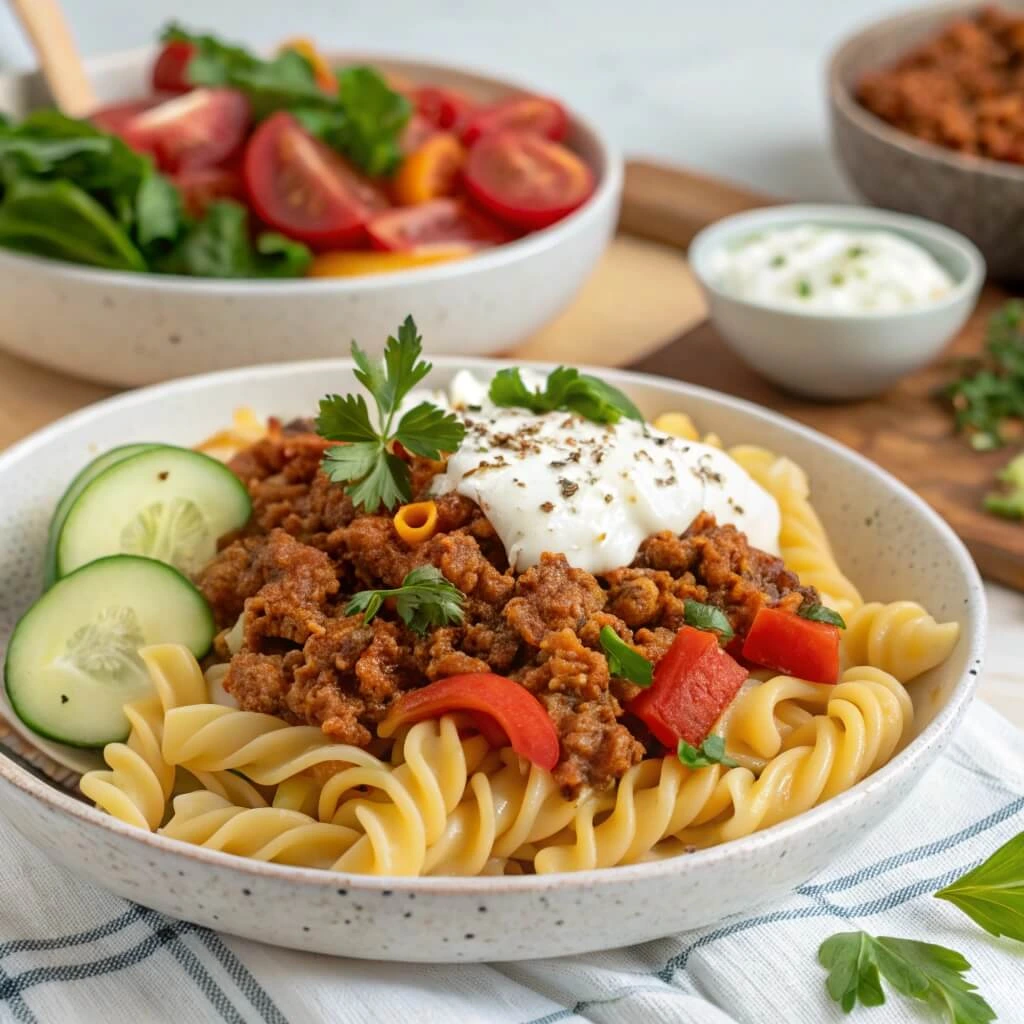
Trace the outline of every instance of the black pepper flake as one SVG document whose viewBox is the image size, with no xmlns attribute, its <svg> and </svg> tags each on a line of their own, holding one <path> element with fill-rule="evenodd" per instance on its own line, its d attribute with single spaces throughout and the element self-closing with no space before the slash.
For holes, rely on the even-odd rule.
<svg viewBox="0 0 1024 1024">
<path fill-rule="evenodd" d="M 565 478 L 560 478 L 558 482 L 562 497 L 567 499 L 573 496 L 579 489 L 578 484 Z"/>
<path fill-rule="evenodd" d="M 611 504 L 614 499 L 613 495 L 609 493 L 604 495 L 604 499 L 603 499 L 606 504 Z"/>
<path fill-rule="evenodd" d="M 670 438 L 667 436 L 651 436 L 651 440 L 659 447 L 664 445 L 669 442 Z"/>
<path fill-rule="evenodd" d="M 69 702 L 69 697 L 65 694 L 61 694 L 60 698 L 62 704 L 65 704 Z"/>
<path fill-rule="evenodd" d="M 567 461 L 563 460 L 556 460 L 549 463 L 549 466 L 553 468 L 563 468 L 567 465 Z"/>
<path fill-rule="evenodd" d="M 540 510 L 546 513 L 550 513 L 554 510 L 555 506 L 552 502 L 546 501 L 539 506 Z"/>
</svg>

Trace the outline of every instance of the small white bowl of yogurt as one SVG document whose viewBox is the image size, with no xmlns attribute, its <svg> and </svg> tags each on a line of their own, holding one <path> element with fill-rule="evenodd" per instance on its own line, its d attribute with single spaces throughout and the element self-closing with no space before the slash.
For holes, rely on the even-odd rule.
<svg viewBox="0 0 1024 1024">
<path fill-rule="evenodd" d="M 879 393 L 934 359 L 964 324 L 973 309 L 985 277 L 985 260 L 970 240 L 949 229 L 920 218 L 864 207 L 793 204 L 750 211 L 720 220 L 695 236 L 689 250 L 689 262 L 705 293 L 714 324 L 731 347 L 761 374 L 788 390 L 816 398 L 853 399 Z"/>
</svg>

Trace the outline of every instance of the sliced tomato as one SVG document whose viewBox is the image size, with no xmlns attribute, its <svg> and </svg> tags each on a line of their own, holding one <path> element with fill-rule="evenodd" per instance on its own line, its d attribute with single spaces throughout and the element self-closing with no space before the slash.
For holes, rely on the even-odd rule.
<svg viewBox="0 0 1024 1024">
<path fill-rule="evenodd" d="M 507 678 L 491 673 L 466 673 L 437 681 L 423 688 L 406 692 L 391 707 L 386 717 L 378 728 L 382 736 L 390 735 L 401 725 L 439 717 L 445 713 L 465 711 L 490 717 L 504 733 L 515 752 L 540 767 L 550 771 L 558 764 L 560 750 L 558 736 L 553 722 L 540 702 L 521 685 Z"/>
<path fill-rule="evenodd" d="M 338 91 L 338 82 L 326 58 L 316 47 L 313 41 L 307 37 L 295 37 L 287 40 L 279 46 L 279 51 L 291 50 L 297 52 L 309 62 L 313 70 L 317 84 L 321 90 L 330 95 L 335 95 Z"/>
<path fill-rule="evenodd" d="M 418 250 L 414 249 L 402 251 L 373 251 L 345 250 L 322 253 L 314 258 L 306 275 L 313 277 L 349 277 L 392 272 L 460 259 L 472 255 L 474 251 L 469 245 L 452 244 L 447 246 L 436 245 Z M 398 450 L 399 443 L 395 442 L 396 454 L 403 458 L 402 452 Z"/>
<path fill-rule="evenodd" d="M 179 93 L 188 91 L 193 88 L 187 77 L 188 65 L 196 51 L 195 46 L 187 41 L 170 41 L 164 45 L 153 66 L 151 78 L 153 90 Z"/>
<path fill-rule="evenodd" d="M 245 191 L 240 170 L 232 167 L 216 167 L 181 172 L 171 178 L 181 193 L 184 206 L 188 213 L 197 218 L 202 217 L 210 204 L 217 200 L 227 198 L 245 200 Z"/>
<path fill-rule="evenodd" d="M 404 127 L 399 138 L 399 147 L 402 153 L 407 156 L 420 148 L 429 138 L 435 134 L 438 130 L 433 124 L 421 115 L 414 113 Z"/>
<path fill-rule="evenodd" d="M 747 677 L 748 672 L 721 648 L 714 633 L 683 625 L 670 647 L 655 667 L 652 684 L 629 703 L 628 710 L 642 720 L 658 740 L 670 749 L 675 749 L 680 739 L 698 747 L 707 737 L 715 722 L 733 699 Z"/>
<path fill-rule="evenodd" d="M 393 191 L 395 199 L 403 205 L 413 205 L 454 194 L 466 159 L 466 150 L 453 133 L 439 132 L 430 136 L 413 152 L 406 157 L 394 178 Z"/>
<path fill-rule="evenodd" d="M 498 245 L 510 240 L 510 234 L 504 227 L 459 199 L 445 198 L 409 207 L 395 208 L 375 216 L 366 226 L 372 247 L 383 250 L 396 251 L 460 244 L 476 249 Z"/>
<path fill-rule="evenodd" d="M 470 146 L 483 136 L 506 131 L 516 131 L 538 135 L 556 142 L 564 139 L 568 131 L 568 116 L 564 108 L 555 100 L 538 96 L 512 97 L 478 109 L 469 119 L 463 134 L 463 141 Z"/>
<path fill-rule="evenodd" d="M 486 136 L 470 148 L 464 174 L 464 183 L 469 194 L 485 209 L 507 223 L 526 229 L 542 228 L 558 221 L 582 205 L 594 191 L 594 176 L 585 163 L 575 154 L 562 145 L 537 136 L 520 132 L 503 132 Z"/>
<path fill-rule="evenodd" d="M 162 93 L 134 100 L 102 107 L 89 116 L 94 125 L 104 131 L 114 134 L 121 135 L 126 125 L 132 121 L 136 116 L 161 104 L 174 97 L 169 93 Z"/>
<path fill-rule="evenodd" d="M 139 113 L 122 127 L 120 134 L 135 149 L 152 154 L 161 169 L 171 173 L 212 167 L 222 163 L 239 150 L 245 138 L 251 113 L 247 98 L 241 92 L 231 89 L 202 89 L 193 90 Z"/>
<path fill-rule="evenodd" d="M 387 208 L 388 202 L 382 192 L 353 168 L 332 149 L 306 132 L 291 114 L 281 111 L 264 121 L 252 135 L 244 153 L 243 176 L 247 194 L 259 217 L 267 224 L 287 235 L 319 249 L 340 248 L 364 241 L 367 221 L 373 214 Z"/>
<path fill-rule="evenodd" d="M 804 618 L 794 613 L 773 608 L 761 607 L 756 614 L 743 646 L 743 657 L 749 662 L 809 681 L 831 684 L 837 683 L 839 675 L 840 632 L 837 626 Z"/>
<path fill-rule="evenodd" d="M 412 90 L 409 97 L 413 103 L 418 114 L 438 130 L 461 134 L 468 126 L 468 122 L 474 110 L 473 102 L 465 95 L 453 89 L 435 86 L 421 86 Z"/>
</svg>

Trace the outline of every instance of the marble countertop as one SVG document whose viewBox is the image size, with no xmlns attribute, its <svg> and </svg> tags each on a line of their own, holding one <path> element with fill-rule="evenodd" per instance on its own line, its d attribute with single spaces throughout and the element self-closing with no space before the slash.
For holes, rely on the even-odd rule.
<svg viewBox="0 0 1024 1024">
<path fill-rule="evenodd" d="M 920 1 L 860 0 L 855 4 L 811 4 L 803 0 L 735 0 L 727 4 L 673 4 L 663 0 L 578 0 L 510 5 L 492 0 L 376 0 L 374 4 L 344 5 L 332 0 L 306 0 L 300 7 L 267 0 L 63 0 L 83 53 L 90 55 L 146 44 L 172 16 L 189 25 L 266 46 L 295 34 L 311 35 L 327 48 L 387 51 L 399 55 L 433 57 L 507 73 L 561 96 L 604 125 L 628 153 L 675 162 L 775 194 L 807 200 L 839 200 L 851 198 L 829 154 L 823 80 L 828 53 L 850 30 Z M 981 686 L 981 695 L 1024 728 L 1024 660 L 1020 656 L 1024 631 L 1024 596 L 990 584 L 991 628 L 988 663 Z M 28 67 L 34 62 L 5 4 L 0 7 L 0 68 Z"/>
</svg>

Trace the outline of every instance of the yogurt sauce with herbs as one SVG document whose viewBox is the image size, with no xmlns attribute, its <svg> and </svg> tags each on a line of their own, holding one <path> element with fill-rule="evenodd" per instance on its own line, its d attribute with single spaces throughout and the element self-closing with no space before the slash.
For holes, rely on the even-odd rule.
<svg viewBox="0 0 1024 1024">
<path fill-rule="evenodd" d="M 446 471 L 435 479 L 432 490 L 437 494 L 455 491 L 475 501 L 483 509 L 503 543 L 511 566 L 520 571 L 538 563 L 543 552 L 563 552 L 571 565 L 595 573 L 629 565 L 644 538 L 664 529 L 680 534 L 703 509 L 714 514 L 720 524 L 730 523 L 746 533 L 751 545 L 778 554 L 779 510 L 775 499 L 753 481 L 739 465 L 718 448 L 669 436 L 643 423 L 624 418 L 614 425 L 599 424 L 567 412 L 535 414 L 523 408 L 497 408 L 487 399 L 487 385 L 463 370 L 453 379 L 448 404 L 463 420 L 468 430 L 461 448 L 449 457 Z M 530 387 L 544 379 L 524 371 L 523 378 Z"/>
<path fill-rule="evenodd" d="M 848 230 L 807 224 L 766 230 L 711 254 L 709 262 L 712 275 L 723 289 L 737 297 L 780 307 L 838 313 L 889 312 L 923 306 L 942 298 L 956 283 L 923 247 L 885 230 Z"/>
</svg>

